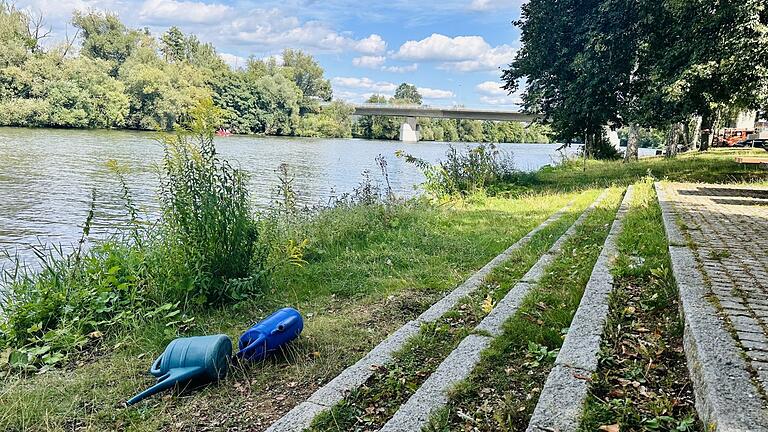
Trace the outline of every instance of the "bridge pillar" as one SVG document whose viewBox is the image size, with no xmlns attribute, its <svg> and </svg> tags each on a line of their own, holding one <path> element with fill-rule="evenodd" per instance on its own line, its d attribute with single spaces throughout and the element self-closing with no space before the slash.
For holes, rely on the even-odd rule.
<svg viewBox="0 0 768 432">
<path fill-rule="evenodd" d="M 407 117 L 405 122 L 401 125 L 400 130 L 400 140 L 404 142 L 418 142 L 420 138 L 420 128 L 415 117 Z"/>
</svg>

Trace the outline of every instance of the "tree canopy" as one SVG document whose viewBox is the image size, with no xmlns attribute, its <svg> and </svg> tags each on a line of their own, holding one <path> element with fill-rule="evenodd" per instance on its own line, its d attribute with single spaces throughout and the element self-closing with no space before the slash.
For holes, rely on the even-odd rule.
<svg viewBox="0 0 768 432">
<path fill-rule="evenodd" d="M 620 127 L 627 124 L 666 129 L 698 117 L 703 118 L 705 131 L 712 129 L 718 115 L 727 109 L 748 109 L 765 110 L 768 90 L 768 18 L 765 1 L 756 0 L 556 0 L 531 0 L 522 6 L 521 19 L 515 23 L 522 29 L 522 47 L 515 59 L 503 73 L 506 90 L 516 91 L 522 79 L 528 84 L 523 97 L 525 109 L 540 115 L 562 139 L 600 137 L 603 126 L 610 124 Z"/>
</svg>

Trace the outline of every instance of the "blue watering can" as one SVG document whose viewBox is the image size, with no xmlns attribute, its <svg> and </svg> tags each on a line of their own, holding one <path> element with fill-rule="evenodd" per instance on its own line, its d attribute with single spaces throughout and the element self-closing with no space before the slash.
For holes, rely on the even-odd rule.
<svg viewBox="0 0 768 432">
<path fill-rule="evenodd" d="M 290 308 L 284 308 L 275 312 L 260 322 L 254 325 L 241 336 L 238 343 L 239 351 L 236 355 L 240 358 L 253 361 L 264 359 L 269 353 L 278 349 L 283 345 L 297 337 L 303 329 L 303 320 L 300 314 L 296 309 Z"/>
<path fill-rule="evenodd" d="M 209 382 L 221 380 L 226 376 L 232 351 L 232 344 L 228 336 L 219 333 L 219 335 L 178 338 L 172 341 L 165 350 L 153 363 L 149 372 L 157 378 L 157 383 L 127 401 L 127 405 L 132 405 L 149 396 L 172 387 L 178 383 L 195 379 Z"/>
</svg>

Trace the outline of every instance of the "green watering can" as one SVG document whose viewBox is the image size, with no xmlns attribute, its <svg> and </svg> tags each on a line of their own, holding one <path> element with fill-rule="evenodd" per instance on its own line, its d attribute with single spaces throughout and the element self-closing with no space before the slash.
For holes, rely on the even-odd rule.
<svg viewBox="0 0 768 432">
<path fill-rule="evenodd" d="M 149 396 L 172 387 L 181 382 L 186 382 L 196 379 L 209 382 L 213 382 L 223 379 L 227 373 L 232 350 L 232 343 L 227 335 L 220 334 L 209 336 L 201 336 L 175 339 L 167 346 L 165 350 L 153 363 L 149 371 L 157 379 L 157 383 L 127 401 L 127 405 L 132 405 Z"/>
</svg>

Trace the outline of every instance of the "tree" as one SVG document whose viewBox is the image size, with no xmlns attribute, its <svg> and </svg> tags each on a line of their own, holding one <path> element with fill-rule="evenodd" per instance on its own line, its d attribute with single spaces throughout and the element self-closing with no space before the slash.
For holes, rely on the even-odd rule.
<svg viewBox="0 0 768 432">
<path fill-rule="evenodd" d="M 80 30 L 83 39 L 83 43 L 81 52 L 88 57 L 110 61 L 114 63 L 113 74 L 116 74 L 117 70 L 128 58 L 139 43 L 143 36 L 139 31 L 127 28 L 114 13 L 102 12 L 85 12 L 75 11 L 72 21 L 73 25 Z"/>
<path fill-rule="evenodd" d="M 317 114 L 311 113 L 302 117 L 295 133 L 300 136 L 315 137 L 329 137 L 344 138 L 353 136 L 351 127 L 352 123 L 351 118 L 354 108 L 350 105 L 337 100 L 323 107 L 321 112 Z"/>
<path fill-rule="evenodd" d="M 36 47 L 37 43 L 35 39 L 31 37 L 28 31 L 28 16 L 23 12 L 16 9 L 12 4 L 5 1 L 0 1 L 0 68 L 4 68 L 10 66 L 18 66 L 24 62 Z"/>
<path fill-rule="evenodd" d="M 323 69 L 312 56 L 299 50 L 285 49 L 282 54 L 283 64 L 281 71 L 288 78 L 293 81 L 303 94 L 301 106 L 302 112 L 316 112 L 319 106 L 318 101 L 330 101 L 332 97 L 332 88 L 329 80 L 325 79 Z M 267 69 L 271 66 L 267 64 Z"/>
<path fill-rule="evenodd" d="M 594 40 L 594 36 L 604 26 L 594 18 L 599 15 L 600 0 L 562 0 L 532 0 L 522 6 L 521 20 L 515 22 L 522 30 L 522 46 L 513 62 L 503 73 L 504 88 L 510 92 L 517 91 L 521 79 L 526 79 L 527 87 L 523 97 L 524 108 L 528 111 L 540 114 L 544 123 L 551 124 L 561 139 L 585 138 L 587 152 L 593 155 L 610 155 L 610 145 L 605 142 L 603 125 L 616 120 L 617 106 L 615 93 L 617 84 L 621 79 L 606 80 L 600 73 L 602 56 L 589 56 L 590 50 L 608 49 L 614 42 L 610 40 Z"/>
<path fill-rule="evenodd" d="M 397 101 L 401 101 L 407 103 L 421 105 L 422 103 L 422 97 L 415 86 L 407 83 L 403 83 L 399 85 L 395 91 L 394 98 Z"/>
<path fill-rule="evenodd" d="M 178 27 L 173 26 L 161 36 L 161 50 L 165 56 L 165 60 L 171 62 L 188 61 L 188 52 L 187 41 L 184 35 Z"/>
</svg>

